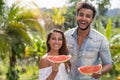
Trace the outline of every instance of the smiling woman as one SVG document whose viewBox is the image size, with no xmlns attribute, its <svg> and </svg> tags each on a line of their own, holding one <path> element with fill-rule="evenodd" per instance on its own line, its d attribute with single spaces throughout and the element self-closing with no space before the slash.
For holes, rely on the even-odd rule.
<svg viewBox="0 0 120 80">
<path fill-rule="evenodd" d="M 68 51 L 66 43 L 66 40 L 63 32 L 59 30 L 54 30 L 50 32 L 47 37 L 46 43 L 47 47 L 47 51 L 45 55 L 40 59 L 39 64 L 39 80 L 68 80 L 68 73 L 70 65 L 70 62 L 67 60 L 69 60 L 68 58 L 70 57 L 66 56 L 68 55 Z M 58 56 L 60 60 L 60 58 L 64 58 L 68 57 L 66 60 L 67 62 L 64 63 L 64 62 L 57 61 L 57 63 L 55 63 L 55 59 L 58 60 Z M 59 56 L 61 55 L 62 57 Z M 54 57 L 54 62 L 53 60 Z"/>
</svg>

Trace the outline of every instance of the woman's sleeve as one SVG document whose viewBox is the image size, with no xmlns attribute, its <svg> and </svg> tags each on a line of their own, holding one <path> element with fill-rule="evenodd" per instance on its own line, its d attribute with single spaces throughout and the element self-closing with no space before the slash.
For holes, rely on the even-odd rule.
<svg viewBox="0 0 120 80">
<path fill-rule="evenodd" d="M 50 75 L 52 71 L 52 67 L 49 67 L 45 68 L 39 69 L 39 80 L 46 80 L 46 78 Z"/>
</svg>

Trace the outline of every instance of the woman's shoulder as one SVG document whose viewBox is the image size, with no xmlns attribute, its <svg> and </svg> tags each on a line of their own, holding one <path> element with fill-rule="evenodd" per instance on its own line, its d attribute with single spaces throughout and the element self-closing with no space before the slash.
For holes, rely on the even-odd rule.
<svg viewBox="0 0 120 80">
<path fill-rule="evenodd" d="M 46 56 L 47 58 L 47 54 L 46 54 L 40 58 L 40 62 L 46 62 L 47 60 Z"/>
<path fill-rule="evenodd" d="M 39 68 L 44 68 L 49 66 L 49 63 L 46 57 L 48 56 L 46 55 L 44 55 L 44 56 L 40 58 L 39 64 Z"/>
</svg>

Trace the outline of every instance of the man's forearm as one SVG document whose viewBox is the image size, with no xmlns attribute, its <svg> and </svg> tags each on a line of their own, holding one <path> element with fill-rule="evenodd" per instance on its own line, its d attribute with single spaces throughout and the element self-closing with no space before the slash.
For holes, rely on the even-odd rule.
<svg viewBox="0 0 120 80">
<path fill-rule="evenodd" d="M 107 73 L 108 72 L 112 69 L 112 65 L 111 64 L 107 64 L 103 66 L 102 71 L 102 75 Z"/>
</svg>

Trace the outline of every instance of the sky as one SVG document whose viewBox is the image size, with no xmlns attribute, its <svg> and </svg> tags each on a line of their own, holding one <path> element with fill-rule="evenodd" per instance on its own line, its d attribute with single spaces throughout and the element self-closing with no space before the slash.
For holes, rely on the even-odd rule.
<svg viewBox="0 0 120 80">
<path fill-rule="evenodd" d="M 112 7 L 112 9 L 115 8 L 120 8 L 120 0 L 110 0 L 110 1 L 112 5 L 111 9 Z"/>
<path fill-rule="evenodd" d="M 67 1 L 69 0 L 26 0 L 27 1 L 33 1 L 41 8 L 45 7 L 46 8 L 58 7 L 62 7 L 63 5 L 67 5 Z M 112 4 L 111 9 L 116 8 L 120 8 L 120 0 L 110 0 L 110 1 Z M 8 6 L 12 6 L 10 5 L 14 2 L 18 0 L 16 0 L 8 0 Z M 22 0 L 24 1 L 26 1 L 24 0 Z M 19 1 L 20 1 L 21 0 L 19 0 Z"/>
</svg>

